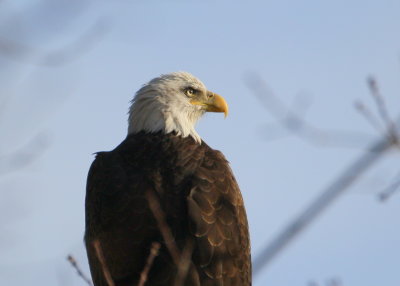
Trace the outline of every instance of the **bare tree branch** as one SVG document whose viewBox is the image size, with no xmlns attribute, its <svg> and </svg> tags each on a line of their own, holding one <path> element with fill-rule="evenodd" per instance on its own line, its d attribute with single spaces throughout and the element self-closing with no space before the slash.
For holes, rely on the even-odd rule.
<svg viewBox="0 0 400 286">
<path fill-rule="evenodd" d="M 67 259 L 75 270 L 77 271 L 78 276 L 82 278 L 89 286 L 91 286 L 93 285 L 91 280 L 86 276 L 80 268 L 76 260 L 71 256 L 73 255 L 69 255 L 68 254 Z"/>
<path fill-rule="evenodd" d="M 108 285 L 109 286 L 115 286 L 115 285 L 106 262 L 105 259 L 99 240 L 95 240 L 93 243 L 96 253 L 96 255 L 101 264 L 104 277 Z"/>
<path fill-rule="evenodd" d="M 154 259 L 158 254 L 161 244 L 157 242 L 153 242 L 150 249 L 150 253 L 147 259 L 146 264 L 140 276 L 140 280 L 139 281 L 138 286 L 144 286 L 147 280 L 149 272 L 153 263 Z"/>
<path fill-rule="evenodd" d="M 371 166 L 389 149 L 393 146 L 392 142 L 387 140 L 387 138 L 381 138 L 369 148 L 373 151 L 362 155 L 352 164 L 347 168 L 342 173 L 335 181 L 324 190 L 322 191 L 320 196 L 315 199 L 307 208 L 290 223 L 262 250 L 254 260 L 253 267 L 253 274 L 254 276 L 258 275 L 263 268 L 286 246 L 299 234 L 323 211 L 340 195 L 345 191 Z"/>
<path fill-rule="evenodd" d="M 392 120 L 387 109 L 385 101 L 379 90 L 376 80 L 372 77 L 369 77 L 367 81 L 373 98 L 375 100 L 378 111 L 384 123 L 387 130 L 389 136 L 392 136 L 397 137 L 397 133 L 394 122 Z"/>
<path fill-rule="evenodd" d="M 166 222 L 164 213 L 155 194 L 152 191 L 146 192 L 146 197 L 149 204 L 151 210 L 156 220 L 162 236 L 165 242 L 165 244 L 174 262 L 177 267 L 177 273 L 173 286 L 181 286 L 183 285 L 189 269 L 191 261 L 190 259 L 192 254 L 194 245 L 192 239 L 187 239 L 182 254 L 176 245 L 175 240 L 169 227 Z"/>
<path fill-rule="evenodd" d="M 389 199 L 395 192 L 400 190 L 400 173 L 399 173 L 390 185 L 386 187 L 383 191 L 380 192 L 378 196 L 380 201 L 383 202 Z"/>
<path fill-rule="evenodd" d="M 316 127 L 311 124 L 304 119 L 303 115 L 299 114 L 296 109 L 290 108 L 277 97 L 273 93 L 262 79 L 256 74 L 252 74 L 252 75 L 245 77 L 245 81 L 252 92 L 260 101 L 268 112 L 276 119 L 278 124 L 283 128 L 287 130 L 292 134 L 310 143 L 320 146 L 361 148 L 359 147 L 365 145 L 367 135 L 363 134 L 364 133 L 335 130 L 326 131 Z"/>
<path fill-rule="evenodd" d="M 369 151 L 361 156 L 356 160 L 335 180 L 313 201 L 265 247 L 254 260 L 253 267 L 253 276 L 258 275 L 263 268 L 321 213 L 337 198 L 347 190 L 364 172 L 381 158 L 389 149 L 400 147 L 397 129 L 400 124 L 400 116 L 396 124 L 391 121 L 385 106 L 384 101 L 379 92 L 375 81 L 370 80 L 369 84 L 379 109 L 380 114 L 386 125 L 386 136 L 383 136 L 370 146 Z M 314 139 L 320 136 L 320 131 L 310 126 L 306 123 L 296 113 L 287 112 L 289 121 L 285 123 L 285 127 L 297 134 L 301 134 L 304 139 Z M 265 98 L 269 103 L 265 105 L 278 117 L 284 111 L 284 105 L 276 98 L 272 94 L 266 87 L 261 79 L 256 79 L 250 86 L 261 99 Z M 398 188 L 399 181 L 390 189 L 393 190 Z"/>
<path fill-rule="evenodd" d="M 374 115 L 369 108 L 360 101 L 358 101 L 355 103 L 355 107 L 357 111 L 359 111 L 361 115 L 365 118 L 367 122 L 369 122 L 372 127 L 382 135 L 386 136 L 386 132 L 379 122 L 377 118 Z"/>
<path fill-rule="evenodd" d="M 180 286 L 184 285 L 184 282 L 191 264 L 191 260 L 190 260 L 192 255 L 194 246 L 193 241 L 192 239 L 188 239 L 182 253 L 178 267 L 178 270 L 175 281 L 174 286 Z"/>
<path fill-rule="evenodd" d="M 180 260 L 181 256 L 178 248 L 175 243 L 175 240 L 165 220 L 165 216 L 162 210 L 157 198 L 153 192 L 149 191 L 150 192 L 146 192 L 146 197 L 149 204 L 151 210 L 158 224 L 161 234 L 163 237 L 166 246 L 176 266 L 180 265 Z"/>
</svg>

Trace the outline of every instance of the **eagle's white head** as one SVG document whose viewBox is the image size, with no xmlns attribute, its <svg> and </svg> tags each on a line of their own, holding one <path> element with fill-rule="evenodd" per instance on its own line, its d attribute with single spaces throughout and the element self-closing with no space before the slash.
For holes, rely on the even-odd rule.
<svg viewBox="0 0 400 286">
<path fill-rule="evenodd" d="M 183 137 L 192 136 L 194 140 L 200 143 L 201 139 L 195 129 L 195 124 L 205 112 L 223 112 L 226 116 L 228 112 L 228 107 L 224 98 L 212 92 L 208 91 L 203 83 L 198 79 L 192 75 L 186 72 L 177 72 L 166 74 L 153 79 L 138 90 L 133 100 L 129 111 L 128 128 L 128 134 L 132 134 L 144 131 L 152 133 L 162 131 L 166 134 L 175 131 L 178 135 Z"/>
</svg>

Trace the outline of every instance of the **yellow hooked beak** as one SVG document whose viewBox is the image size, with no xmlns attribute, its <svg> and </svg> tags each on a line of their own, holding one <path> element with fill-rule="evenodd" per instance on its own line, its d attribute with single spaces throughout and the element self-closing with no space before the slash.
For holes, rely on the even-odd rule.
<svg viewBox="0 0 400 286">
<path fill-rule="evenodd" d="M 228 107 L 227 103 L 223 97 L 215 93 L 208 91 L 207 94 L 206 99 L 200 99 L 202 100 L 196 99 L 191 100 L 191 104 L 203 106 L 205 111 L 210 112 L 223 112 L 225 117 L 226 118 L 228 114 Z"/>
</svg>

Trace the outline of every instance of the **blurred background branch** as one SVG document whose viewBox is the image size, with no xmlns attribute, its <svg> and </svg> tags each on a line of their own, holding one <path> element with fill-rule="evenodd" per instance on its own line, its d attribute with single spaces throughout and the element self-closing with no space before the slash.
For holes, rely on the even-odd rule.
<svg viewBox="0 0 400 286">
<path fill-rule="evenodd" d="M 77 59 L 99 42 L 99 40 L 103 37 L 109 26 L 105 19 L 99 19 L 83 33 L 79 35 L 71 42 L 58 49 L 51 51 L 42 51 L 30 46 L 25 45 L 21 43 L 14 42 L 10 39 L 0 38 L 0 52 L 2 55 L 14 60 L 35 65 L 52 66 L 57 66 L 70 63 Z"/>
<path fill-rule="evenodd" d="M 17 171 L 27 166 L 37 159 L 49 146 L 49 139 L 47 135 L 43 133 L 39 133 L 31 139 L 30 138 L 29 142 L 22 147 L 17 150 L 7 154 L 0 155 L 0 175 L 11 172 Z"/>
<path fill-rule="evenodd" d="M 383 97 L 379 93 L 376 82 L 369 78 L 368 83 L 382 119 L 385 124 L 385 131 L 384 135 L 371 145 L 367 152 L 363 154 L 341 173 L 328 187 L 321 191 L 320 195 L 313 201 L 297 216 L 270 242 L 262 249 L 254 259 L 253 266 L 253 275 L 257 276 L 272 260 L 314 220 L 330 205 L 355 182 L 389 150 L 396 148 L 400 148 L 398 133 L 400 122 L 400 115 L 396 122 L 393 122 L 388 114 Z M 283 122 L 284 126 L 292 131 L 296 135 L 301 134 L 304 139 L 314 141 L 322 136 L 320 131 L 317 131 L 296 114 L 289 111 L 278 100 L 266 87 L 259 78 L 248 85 L 253 87 L 253 92 L 261 99 L 266 98 L 265 106 L 268 106 L 270 111 L 277 116 L 283 113 L 288 114 Z M 383 197 L 386 198 L 398 188 L 400 183 L 397 179 L 396 182 L 383 192 Z"/>
<path fill-rule="evenodd" d="M 323 130 L 310 123 L 305 119 L 304 108 L 309 106 L 310 102 L 303 100 L 298 100 L 290 107 L 285 104 L 279 97 L 275 96 L 264 80 L 256 73 L 248 73 L 244 79 L 247 86 L 262 105 L 276 120 L 276 125 L 281 128 L 287 131 L 286 136 L 294 135 L 312 144 L 322 147 L 333 147 L 362 148 L 367 140 L 371 139 L 371 136 L 357 131 L 331 130 Z M 270 125 L 260 132 L 267 135 L 271 138 L 272 129 L 277 126 Z"/>
</svg>

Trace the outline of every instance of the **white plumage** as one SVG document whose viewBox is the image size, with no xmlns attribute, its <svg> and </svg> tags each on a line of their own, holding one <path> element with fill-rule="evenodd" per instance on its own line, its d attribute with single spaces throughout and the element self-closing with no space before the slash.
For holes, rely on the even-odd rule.
<svg viewBox="0 0 400 286">
<path fill-rule="evenodd" d="M 176 72 L 163 75 L 152 80 L 146 84 L 136 93 L 129 111 L 128 128 L 128 134 L 144 131 L 152 133 L 162 131 L 166 134 L 174 131 L 180 136 L 184 137 L 191 136 L 196 141 L 200 143 L 201 139 L 195 128 L 195 124 L 206 111 L 203 106 L 191 103 L 190 99 L 184 94 L 188 87 L 206 94 L 207 90 L 204 84 L 198 79 L 189 73 L 185 72 Z"/>
</svg>

